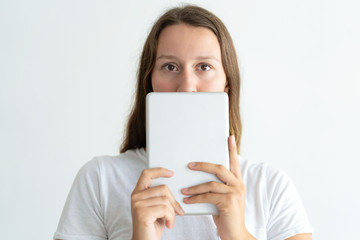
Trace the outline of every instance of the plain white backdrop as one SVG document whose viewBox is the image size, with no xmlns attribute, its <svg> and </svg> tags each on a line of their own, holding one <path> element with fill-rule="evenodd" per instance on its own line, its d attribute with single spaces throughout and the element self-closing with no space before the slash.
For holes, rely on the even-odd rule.
<svg viewBox="0 0 360 240">
<path fill-rule="evenodd" d="M 156 18 L 166 9 L 178 5 L 177 1 L 94 1 L 1 0 L 0 5 L 0 183 L 0 239 L 51 239 L 55 230 L 70 187 L 79 168 L 94 156 L 118 154 L 125 122 L 133 98 L 138 60 L 146 35 Z M 242 155 L 251 161 L 266 162 L 288 173 L 297 187 L 315 231 L 314 239 L 358 239 L 360 191 L 360 126 L 360 26 L 359 3 L 355 0 L 334 1 L 316 0 L 292 1 L 280 0 L 268 1 L 264 0 L 222 1 L 209 0 L 192 2 L 210 10 L 222 19 L 232 35 L 239 58 L 242 80 L 241 111 L 243 123 Z"/>
</svg>

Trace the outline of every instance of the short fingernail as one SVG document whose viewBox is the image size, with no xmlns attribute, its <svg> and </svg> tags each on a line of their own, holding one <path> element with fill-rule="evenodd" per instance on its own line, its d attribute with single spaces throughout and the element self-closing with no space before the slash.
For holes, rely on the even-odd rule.
<svg viewBox="0 0 360 240">
<path fill-rule="evenodd" d="M 186 194 L 187 193 L 189 192 L 189 188 L 185 188 L 181 190 L 183 191 L 182 192 Z"/>
<path fill-rule="evenodd" d="M 169 176 L 171 176 L 175 173 L 173 171 L 169 170 L 168 171 L 166 175 Z"/>
<path fill-rule="evenodd" d="M 183 215 L 184 214 L 184 210 L 180 207 L 178 208 L 176 209 L 178 210 L 176 210 L 178 214 L 179 215 Z"/>
<path fill-rule="evenodd" d="M 195 167 L 196 163 L 195 162 L 191 162 L 187 165 L 190 167 Z"/>
</svg>

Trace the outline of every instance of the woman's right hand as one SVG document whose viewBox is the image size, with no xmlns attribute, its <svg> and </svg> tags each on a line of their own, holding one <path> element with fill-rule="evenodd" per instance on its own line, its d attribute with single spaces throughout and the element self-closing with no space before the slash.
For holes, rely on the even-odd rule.
<svg viewBox="0 0 360 240">
<path fill-rule="evenodd" d="M 140 176 L 136 186 L 131 195 L 131 207 L 133 230 L 132 240 L 150 240 L 158 239 L 160 240 L 165 227 L 170 228 L 174 227 L 175 218 L 175 214 L 181 215 L 185 214 L 180 205 L 176 200 L 166 185 L 162 185 L 151 187 L 152 180 L 161 177 L 172 177 L 174 173 L 171 171 L 164 168 L 152 168 L 150 169 L 145 169 Z"/>
</svg>

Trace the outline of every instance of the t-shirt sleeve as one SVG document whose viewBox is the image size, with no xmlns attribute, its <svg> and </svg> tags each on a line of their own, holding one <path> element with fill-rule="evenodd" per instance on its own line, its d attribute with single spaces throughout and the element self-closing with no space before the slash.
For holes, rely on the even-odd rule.
<svg viewBox="0 0 360 240">
<path fill-rule="evenodd" d="M 292 181 L 284 172 L 275 170 L 269 167 L 267 170 L 267 195 L 269 203 L 269 217 L 267 225 L 267 240 L 282 240 L 301 233 L 312 233 L 313 231 L 298 193 Z"/>
<path fill-rule="evenodd" d="M 102 240 L 107 239 L 106 230 L 104 226 L 104 216 L 103 209 L 101 205 L 101 200 L 100 193 L 101 189 L 100 184 L 100 171 L 98 162 L 96 158 L 94 158 L 82 167 L 79 171 L 75 179 L 65 204 L 57 230 L 54 235 L 54 239 L 75 240 Z"/>
</svg>

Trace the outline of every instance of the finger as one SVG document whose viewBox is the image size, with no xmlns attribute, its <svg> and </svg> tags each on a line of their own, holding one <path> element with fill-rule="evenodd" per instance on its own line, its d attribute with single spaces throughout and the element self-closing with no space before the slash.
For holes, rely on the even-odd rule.
<svg viewBox="0 0 360 240">
<path fill-rule="evenodd" d="M 211 193 L 204 193 L 206 194 L 202 194 L 189 197 L 183 199 L 183 200 L 185 204 L 204 203 L 208 203 L 216 205 L 220 213 L 221 212 L 227 212 L 232 211 L 229 209 L 232 209 L 237 206 L 240 206 L 241 204 L 242 199 L 237 196 L 236 194 L 232 193 L 227 194 Z"/>
<path fill-rule="evenodd" d="M 178 215 L 182 215 L 184 214 L 184 210 L 182 209 L 180 204 L 175 200 L 175 198 L 166 185 L 160 185 L 151 188 L 147 190 L 139 192 L 133 195 L 132 201 L 136 202 L 143 199 L 153 199 L 159 197 L 163 197 L 167 199 Z"/>
<path fill-rule="evenodd" d="M 231 191 L 231 188 L 225 184 L 214 181 L 210 182 L 202 184 L 192 187 L 182 189 L 181 192 L 185 195 L 194 195 L 206 193 L 227 193 Z"/>
<path fill-rule="evenodd" d="M 238 178 L 241 178 L 241 172 L 239 164 L 239 161 L 237 153 L 237 148 L 235 138 L 235 136 L 233 135 L 229 137 L 229 142 L 228 140 L 229 148 L 230 167 L 230 171 Z"/>
<path fill-rule="evenodd" d="M 184 198 L 183 200 L 185 204 L 204 203 L 209 203 L 213 204 L 217 206 L 221 204 L 224 200 L 224 194 L 216 193 L 203 193 L 205 194 L 201 194 L 189 197 Z"/>
<path fill-rule="evenodd" d="M 151 169 L 147 169 L 143 170 L 140 176 L 136 186 L 134 190 L 134 192 L 141 191 L 150 188 L 151 184 L 152 184 L 152 180 L 157 178 L 164 177 L 172 177 L 174 173 L 170 170 L 163 168 L 149 168 Z"/>
<path fill-rule="evenodd" d="M 148 210 L 149 210 L 148 212 L 149 216 L 153 216 L 153 217 L 152 221 L 154 222 L 158 219 L 164 218 L 165 220 L 165 224 L 167 228 L 171 228 L 174 226 L 175 218 L 175 213 L 166 205 L 154 205 L 156 206 L 149 207 Z"/>
<path fill-rule="evenodd" d="M 160 223 L 163 218 L 165 219 L 166 225 L 169 229 L 174 225 L 175 213 L 174 209 L 166 197 L 158 197 L 156 198 L 152 198 L 143 200 L 136 202 L 132 205 L 132 212 L 136 217 L 137 219 L 141 219 L 141 221 L 151 225 L 157 221 Z"/>
<path fill-rule="evenodd" d="M 134 208 L 144 209 L 145 208 L 149 208 L 155 206 L 161 205 L 168 206 L 171 211 L 175 212 L 175 210 L 172 205 L 170 201 L 167 197 L 161 196 L 162 197 L 157 197 L 141 200 L 134 203 Z"/>
<path fill-rule="evenodd" d="M 188 166 L 191 170 L 200 171 L 201 171 L 213 174 L 221 181 L 228 185 L 235 184 L 236 180 L 233 174 L 227 169 L 222 165 L 218 164 L 209 163 L 203 162 L 192 162 L 188 164 Z"/>
</svg>

